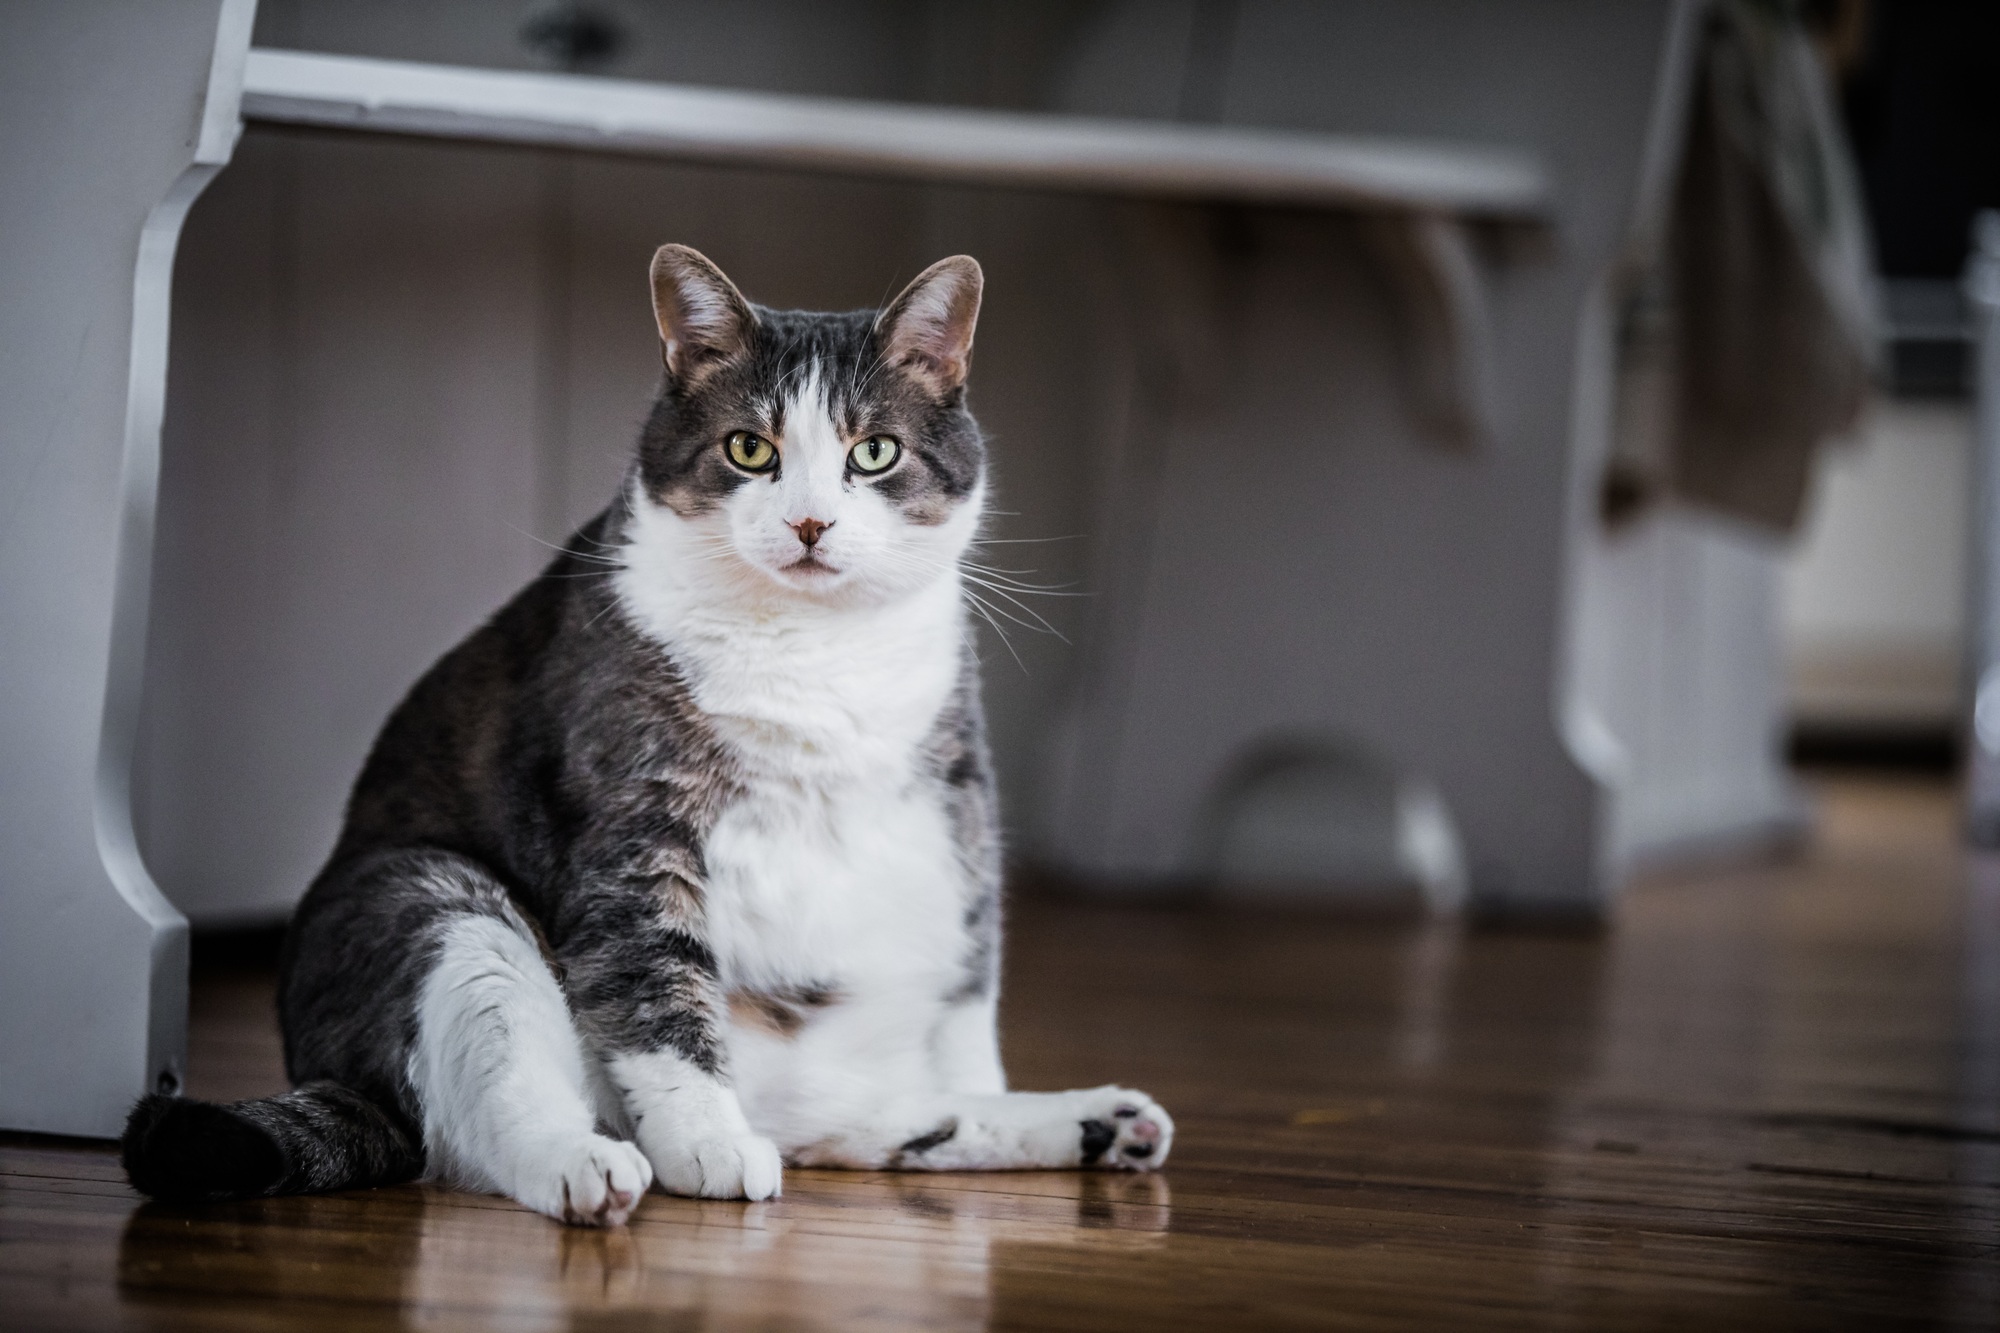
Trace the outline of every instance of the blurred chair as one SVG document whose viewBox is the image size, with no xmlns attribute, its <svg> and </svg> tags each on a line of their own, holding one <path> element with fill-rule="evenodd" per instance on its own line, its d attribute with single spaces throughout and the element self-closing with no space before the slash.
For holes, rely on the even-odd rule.
<svg viewBox="0 0 2000 1333">
<path fill-rule="evenodd" d="M 157 891 L 141 862 L 131 825 L 130 776 L 143 662 L 174 253 L 182 221 L 194 199 L 230 156 L 240 130 L 237 108 L 254 7 L 248 0 L 133 0 L 80 7 L 50 2 L 10 7 L 0 51 L 0 210 L 0 306 L 9 354 L 0 364 L 0 681 L 0 1128 L 111 1137 L 137 1094 L 179 1090 L 186 1052 L 187 922 Z"/>
</svg>

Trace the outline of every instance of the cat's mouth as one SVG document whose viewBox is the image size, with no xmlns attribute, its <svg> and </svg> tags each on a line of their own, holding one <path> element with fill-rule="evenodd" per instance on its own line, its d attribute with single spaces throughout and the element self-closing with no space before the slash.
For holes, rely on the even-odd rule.
<svg viewBox="0 0 2000 1333">
<path fill-rule="evenodd" d="M 782 567 L 783 573 L 808 578 L 821 578 L 841 573 L 840 569 L 826 562 L 816 554 L 810 552 L 795 561 Z"/>
</svg>

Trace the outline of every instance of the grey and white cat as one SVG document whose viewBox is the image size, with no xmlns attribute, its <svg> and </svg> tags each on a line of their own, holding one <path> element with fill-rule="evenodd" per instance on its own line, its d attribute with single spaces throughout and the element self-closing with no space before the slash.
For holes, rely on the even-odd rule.
<svg viewBox="0 0 2000 1333">
<path fill-rule="evenodd" d="M 530 586 L 424 676 L 387 722 L 355 787 L 338 847 L 300 905 L 283 953 L 280 1005 L 292 1093 L 228 1106 L 151 1096 L 134 1107 L 123 1148 L 132 1183 L 159 1198 L 197 1200 L 328 1190 L 430 1176 L 497 1193 L 572 1223 L 619 1224 L 653 1183 L 674 1194 L 765 1199 L 780 1193 L 782 1164 L 936 1170 L 1160 1166 L 1172 1145 L 1173 1122 L 1147 1095 L 1114 1086 L 1058 1093 L 1007 1092 L 996 1040 L 1000 870 L 995 809 L 960 569 L 982 517 L 985 451 L 964 394 L 983 275 L 970 257 L 941 260 L 881 312 L 811 314 L 754 307 L 697 251 L 668 245 L 651 265 L 666 376 L 621 493 Z"/>
</svg>

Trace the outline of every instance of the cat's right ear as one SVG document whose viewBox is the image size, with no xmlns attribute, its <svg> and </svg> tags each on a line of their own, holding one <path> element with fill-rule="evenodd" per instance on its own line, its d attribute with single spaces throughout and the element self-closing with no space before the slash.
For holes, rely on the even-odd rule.
<svg viewBox="0 0 2000 1333">
<path fill-rule="evenodd" d="M 756 323 L 756 316 L 732 282 L 703 254 L 682 244 L 662 245 L 653 258 L 650 270 L 654 309 L 662 344 L 663 359 L 669 376 L 682 383 L 698 377 L 705 367 L 727 361 L 742 352 Z"/>
</svg>

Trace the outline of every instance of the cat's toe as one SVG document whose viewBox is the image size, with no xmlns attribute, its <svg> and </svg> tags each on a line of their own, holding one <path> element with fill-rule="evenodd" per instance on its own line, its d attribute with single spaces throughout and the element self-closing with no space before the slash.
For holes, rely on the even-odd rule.
<svg viewBox="0 0 2000 1333">
<path fill-rule="evenodd" d="M 575 1226 L 615 1226 L 624 1224 L 652 1182 L 653 1170 L 643 1154 L 633 1145 L 592 1134 L 587 1140 L 556 1150 L 545 1159 L 546 1174 L 519 1194 L 520 1202 Z"/>
<path fill-rule="evenodd" d="M 778 1150 L 770 1140 L 759 1137 L 738 1143 L 742 1175 L 741 1196 L 751 1200 L 763 1200 L 779 1196 L 782 1192 L 782 1162 Z"/>
<path fill-rule="evenodd" d="M 1080 1148 L 1083 1165 L 1110 1169 L 1151 1170 L 1164 1164 L 1171 1149 L 1174 1128 L 1172 1119 L 1158 1103 L 1144 1093 L 1115 1087 L 1098 1090 L 1104 1105 L 1081 1122 Z"/>
<path fill-rule="evenodd" d="M 753 1135 L 709 1138 L 675 1145 L 655 1159 L 656 1177 L 661 1188 L 670 1193 L 707 1198 L 761 1200 L 777 1197 L 782 1191 L 782 1165 L 777 1149 L 768 1139 Z"/>
</svg>

